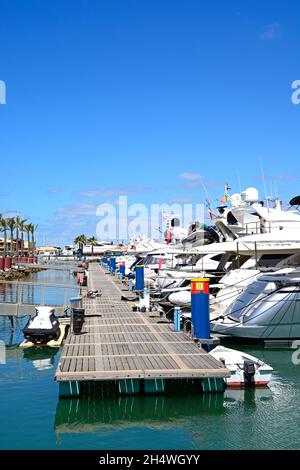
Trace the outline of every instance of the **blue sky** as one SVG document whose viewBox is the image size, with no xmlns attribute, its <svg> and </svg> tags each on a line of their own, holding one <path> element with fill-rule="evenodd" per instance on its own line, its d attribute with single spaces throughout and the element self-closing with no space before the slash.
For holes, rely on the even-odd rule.
<svg viewBox="0 0 300 470">
<path fill-rule="evenodd" d="M 38 238 L 41 243 L 45 232 L 48 243 L 64 244 L 72 240 L 77 233 L 93 234 L 97 221 L 95 206 L 106 201 L 114 202 L 120 193 L 128 195 L 130 202 L 155 203 L 174 201 L 204 202 L 204 195 L 200 174 L 214 202 L 221 197 L 224 183 L 229 182 L 234 192 L 238 190 L 238 172 L 242 187 L 258 186 L 263 194 L 260 172 L 260 159 L 263 165 L 270 194 L 272 181 L 276 180 L 279 194 L 285 200 L 300 193 L 300 141 L 299 137 L 300 107 L 291 103 L 291 83 L 300 77 L 299 56 L 300 34 L 300 4 L 298 0 L 280 1 L 263 1 L 137 0 L 86 1 L 72 0 L 0 0 L 0 79 L 5 81 L 7 89 L 6 105 L 0 105 L 0 147 L 1 163 L 0 212 L 7 215 L 18 211 L 39 224 Z"/>
</svg>

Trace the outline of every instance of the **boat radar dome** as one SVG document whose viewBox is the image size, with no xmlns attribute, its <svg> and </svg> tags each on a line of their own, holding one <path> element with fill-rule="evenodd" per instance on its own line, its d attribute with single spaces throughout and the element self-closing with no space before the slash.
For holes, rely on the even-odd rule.
<svg viewBox="0 0 300 470">
<path fill-rule="evenodd" d="M 251 187 L 249 188 L 248 188 L 244 191 L 241 194 L 242 199 L 246 202 L 249 203 L 254 203 L 259 201 L 259 196 L 257 188 Z"/>
</svg>

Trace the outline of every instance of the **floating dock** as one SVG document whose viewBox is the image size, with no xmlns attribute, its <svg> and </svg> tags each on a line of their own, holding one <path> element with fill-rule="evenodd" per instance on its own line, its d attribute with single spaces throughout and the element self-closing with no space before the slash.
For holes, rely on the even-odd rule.
<svg viewBox="0 0 300 470">
<path fill-rule="evenodd" d="M 173 332 L 173 324 L 164 322 L 154 313 L 133 312 L 132 303 L 121 300 L 125 288 L 109 274 L 97 263 L 90 263 L 89 274 L 89 288 L 101 292 L 101 296 L 94 299 L 83 298 L 83 305 L 85 312 L 85 321 L 80 335 L 75 335 L 70 328 L 63 347 L 55 378 L 59 383 L 59 393 L 61 397 L 80 395 L 81 382 L 108 381 L 116 381 L 120 394 L 153 393 L 162 393 L 165 388 L 165 381 L 169 379 L 198 379 L 204 392 L 223 391 L 223 378 L 229 375 L 229 371 L 183 332 Z"/>
</svg>

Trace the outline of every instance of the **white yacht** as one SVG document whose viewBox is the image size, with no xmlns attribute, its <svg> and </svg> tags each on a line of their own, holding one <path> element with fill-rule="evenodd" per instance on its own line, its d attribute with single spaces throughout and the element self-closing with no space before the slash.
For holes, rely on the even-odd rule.
<svg viewBox="0 0 300 470">
<path fill-rule="evenodd" d="M 263 341 L 268 340 L 292 340 L 300 338 L 300 272 L 299 268 L 288 268 L 279 272 L 272 274 L 261 275 L 253 282 L 241 293 L 233 304 L 226 310 L 222 316 L 211 322 L 211 328 L 214 333 L 231 336 L 239 338 L 259 340 Z"/>
</svg>

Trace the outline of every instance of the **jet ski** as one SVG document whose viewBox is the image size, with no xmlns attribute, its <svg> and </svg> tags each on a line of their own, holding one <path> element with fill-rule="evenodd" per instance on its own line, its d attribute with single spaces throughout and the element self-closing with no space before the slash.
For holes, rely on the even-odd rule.
<svg viewBox="0 0 300 470">
<path fill-rule="evenodd" d="M 45 306 L 41 306 L 36 308 L 36 315 L 31 319 L 29 321 L 24 328 L 23 332 L 25 339 L 33 343 L 38 345 L 43 344 L 47 344 L 49 341 L 58 339 L 60 335 L 60 330 L 58 318 L 55 315 L 55 309 L 50 307 Z"/>
</svg>

